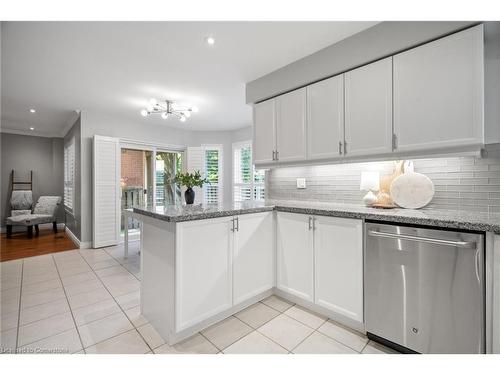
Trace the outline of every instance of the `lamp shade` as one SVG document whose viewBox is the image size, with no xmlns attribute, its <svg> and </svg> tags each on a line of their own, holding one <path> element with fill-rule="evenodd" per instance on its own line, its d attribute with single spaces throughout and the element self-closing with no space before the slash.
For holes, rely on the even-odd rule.
<svg viewBox="0 0 500 375">
<path fill-rule="evenodd" d="M 380 187 L 380 177 L 379 172 L 375 171 L 366 171 L 361 173 L 360 191 L 361 190 L 378 191 Z"/>
</svg>

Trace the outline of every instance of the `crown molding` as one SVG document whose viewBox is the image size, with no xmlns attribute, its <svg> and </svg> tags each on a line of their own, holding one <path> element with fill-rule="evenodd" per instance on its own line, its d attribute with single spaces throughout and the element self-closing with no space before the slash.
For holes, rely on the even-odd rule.
<svg viewBox="0 0 500 375">
<path fill-rule="evenodd" d="M 62 138 L 62 137 L 60 133 L 45 132 L 41 132 L 34 130 L 35 131 L 27 130 L 14 129 L 4 128 L 0 128 L 0 133 L 11 134 L 42 137 L 51 138 Z"/>
<path fill-rule="evenodd" d="M 73 126 L 77 120 L 81 113 L 81 110 L 74 110 L 72 113 L 72 114 L 68 120 L 67 120 L 65 125 L 60 134 L 61 137 L 65 137 L 66 135 Z"/>
</svg>

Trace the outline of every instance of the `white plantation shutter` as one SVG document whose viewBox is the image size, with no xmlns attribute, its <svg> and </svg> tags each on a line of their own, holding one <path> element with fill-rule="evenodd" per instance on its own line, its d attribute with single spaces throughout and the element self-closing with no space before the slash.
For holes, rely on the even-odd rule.
<svg viewBox="0 0 500 375">
<path fill-rule="evenodd" d="M 75 186 L 74 188 L 75 168 L 75 139 L 74 136 L 64 148 L 64 206 L 68 211 L 72 212 L 74 204 L 74 194 Z"/>
<path fill-rule="evenodd" d="M 256 170 L 252 162 L 252 152 L 251 141 L 246 142 L 241 142 L 233 144 L 233 198 L 235 202 L 254 200 L 259 201 L 265 199 L 265 182 L 264 180 L 265 174 L 264 170 Z"/>
<path fill-rule="evenodd" d="M 200 147 L 187 147 L 187 172 L 192 173 L 197 170 L 203 174 L 203 149 Z M 203 193 L 201 188 L 196 187 L 193 189 L 195 192 L 195 199 L 194 203 L 197 204 L 201 203 L 203 199 Z M 183 191 L 186 189 L 184 187 Z"/>
<path fill-rule="evenodd" d="M 114 138 L 95 135 L 93 145 L 93 247 L 95 248 L 117 244 L 120 233 L 120 219 L 121 215 L 120 206 L 120 147 L 118 138 Z"/>
<path fill-rule="evenodd" d="M 215 204 L 223 202 L 222 179 L 222 146 L 218 145 L 203 145 L 204 154 L 203 152 L 204 170 L 204 177 L 208 178 L 210 183 L 205 184 L 203 189 L 204 191 L 204 203 L 209 204 Z"/>
</svg>

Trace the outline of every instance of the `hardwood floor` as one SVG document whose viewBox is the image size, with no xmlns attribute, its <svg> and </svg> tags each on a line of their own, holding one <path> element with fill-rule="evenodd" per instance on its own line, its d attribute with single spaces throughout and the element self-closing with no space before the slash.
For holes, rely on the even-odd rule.
<svg viewBox="0 0 500 375">
<path fill-rule="evenodd" d="M 77 247 L 67 235 L 66 233 L 60 230 L 58 233 L 54 233 L 51 229 L 40 229 L 39 236 L 34 235 L 32 239 L 28 239 L 25 231 L 17 233 L 13 233 L 11 238 L 7 239 L 5 234 L 1 234 L 0 249 L 0 261 L 5 261 L 28 257 L 69 250 L 76 249 Z"/>
</svg>

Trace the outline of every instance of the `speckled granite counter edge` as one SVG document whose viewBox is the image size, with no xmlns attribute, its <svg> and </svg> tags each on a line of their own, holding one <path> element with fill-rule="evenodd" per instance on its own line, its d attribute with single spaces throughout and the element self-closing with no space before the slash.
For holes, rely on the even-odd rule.
<svg viewBox="0 0 500 375">
<path fill-rule="evenodd" d="M 359 212 L 345 211 L 337 209 L 321 209 L 315 208 L 293 207 L 276 205 L 275 208 L 277 211 L 312 215 L 336 217 L 347 218 L 371 220 L 409 224 L 458 229 L 489 232 L 494 232 L 500 235 L 500 225 L 477 222 L 471 222 L 464 220 L 454 220 L 450 218 L 423 218 L 404 216 L 388 213 L 384 214 L 380 214 Z"/>
<path fill-rule="evenodd" d="M 350 211 L 346 211 L 341 209 L 325 208 L 315 208 L 284 206 L 278 204 L 274 206 L 271 205 L 260 207 L 247 208 L 195 213 L 190 214 L 170 215 L 152 212 L 138 208 L 133 209 L 135 213 L 150 217 L 167 222 L 182 222 L 215 218 L 255 213 L 271 211 L 276 210 L 277 211 L 303 214 L 347 218 L 371 220 L 437 227 L 446 228 L 468 230 L 500 233 L 500 224 L 496 224 L 484 222 L 479 222 L 467 221 L 467 219 L 459 220 L 451 218 L 425 218 L 399 215 L 385 210 L 383 214 Z"/>
<path fill-rule="evenodd" d="M 139 208 L 133 208 L 134 213 L 135 213 L 154 218 L 160 220 L 168 222 L 181 222 L 207 219 L 231 216 L 243 214 L 249 214 L 262 212 L 273 211 L 275 206 L 265 206 L 263 207 L 258 207 L 237 209 L 216 211 L 210 212 L 211 211 L 188 214 L 184 214 L 175 216 L 170 216 L 166 214 L 157 213 L 146 210 L 143 210 Z"/>
</svg>

